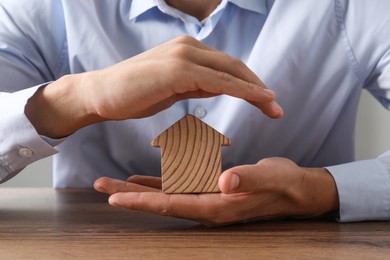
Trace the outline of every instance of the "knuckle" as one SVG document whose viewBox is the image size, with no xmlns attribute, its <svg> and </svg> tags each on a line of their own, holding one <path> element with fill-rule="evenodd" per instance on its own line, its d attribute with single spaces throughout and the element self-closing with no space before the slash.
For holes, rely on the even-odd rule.
<svg viewBox="0 0 390 260">
<path fill-rule="evenodd" d="M 233 63 L 235 67 L 242 68 L 246 68 L 246 64 L 240 59 L 238 58 L 233 58 L 233 62 L 231 63 Z"/>
<path fill-rule="evenodd" d="M 192 52 L 193 52 L 193 48 L 191 46 L 184 43 L 176 43 L 172 48 L 172 50 L 171 50 L 174 57 L 189 57 Z"/>
<path fill-rule="evenodd" d="M 159 215 L 168 217 L 172 216 L 172 215 L 168 209 L 167 208 L 163 208 L 161 209 L 160 209 L 158 213 Z"/>
<path fill-rule="evenodd" d="M 194 39 L 194 38 L 188 35 L 181 35 L 183 36 L 176 37 L 173 41 L 177 43 L 182 43 L 189 44 L 197 40 Z"/>
<path fill-rule="evenodd" d="M 264 167 L 272 167 L 273 164 L 274 166 L 274 159 L 272 158 L 263 158 L 265 159 L 260 159 L 262 160 L 258 161 L 257 165 Z"/>
<path fill-rule="evenodd" d="M 159 214 L 163 216 L 171 217 L 175 217 L 175 214 L 172 212 L 175 212 L 174 209 L 173 205 L 172 207 L 171 197 L 168 197 L 168 198 L 167 202 L 163 205 L 161 205 L 157 206 L 156 211 Z"/>
<path fill-rule="evenodd" d="M 230 74 L 224 71 L 217 71 L 217 76 L 224 81 L 228 81 L 228 82 L 232 81 L 234 77 Z"/>
<path fill-rule="evenodd" d="M 246 84 L 246 88 L 249 93 L 250 90 L 252 93 L 255 88 L 253 84 L 251 82 L 247 81 Z"/>
<path fill-rule="evenodd" d="M 136 181 L 140 179 L 142 177 L 139 175 L 133 175 L 129 177 L 128 177 L 127 181 L 131 181 L 129 182 L 133 181 Z"/>
</svg>

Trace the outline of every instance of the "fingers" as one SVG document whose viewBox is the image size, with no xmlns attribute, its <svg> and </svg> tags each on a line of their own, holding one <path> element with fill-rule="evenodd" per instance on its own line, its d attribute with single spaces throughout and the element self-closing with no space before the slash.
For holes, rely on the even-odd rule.
<svg viewBox="0 0 390 260">
<path fill-rule="evenodd" d="M 197 221 L 207 226 L 213 226 L 222 225 L 244 221 L 263 218 L 269 218 L 270 215 L 259 217 L 253 207 L 258 204 L 261 199 L 251 194 L 234 194 L 228 195 L 219 193 L 197 194 L 167 194 L 160 192 L 120 192 L 110 196 L 109 201 L 109 205 L 122 207 L 133 210 L 138 210 L 166 216 L 180 218 Z"/>
<path fill-rule="evenodd" d="M 143 192 L 154 191 L 158 191 L 160 190 L 152 187 L 143 186 L 135 183 L 133 183 L 119 180 L 111 178 L 106 177 L 102 177 L 102 178 L 97 179 L 94 184 L 94 187 L 97 191 L 110 194 L 110 195 L 119 192 Z"/>
<path fill-rule="evenodd" d="M 195 91 L 200 89 L 206 92 L 216 94 L 227 94 L 235 97 L 244 99 L 260 109 L 267 115 L 273 118 L 278 118 L 283 116 L 283 110 L 275 100 L 275 93 L 267 88 L 254 72 L 249 69 L 242 61 L 210 47 L 190 37 L 179 37 L 170 42 L 176 44 L 176 54 L 189 60 L 194 64 L 199 65 L 195 74 L 192 68 L 189 72 L 194 77 L 192 81 L 193 83 L 192 90 Z M 188 92 L 188 86 L 181 85 L 177 87 L 184 89 L 175 89 L 174 93 L 184 93 Z M 199 75 L 202 76 L 200 80 Z"/>
<path fill-rule="evenodd" d="M 245 166 L 236 167 L 226 171 L 222 173 L 219 179 L 219 187 L 222 192 L 226 194 L 232 193 L 247 192 L 258 191 L 261 187 L 261 177 L 253 165 L 247 165 Z"/>
<path fill-rule="evenodd" d="M 258 77 L 241 61 L 208 46 L 190 37 L 180 37 L 142 53 L 108 68 L 93 72 L 83 73 L 76 82 L 82 82 L 83 88 L 84 104 L 85 110 L 97 117 L 90 120 L 118 120 L 148 117 L 168 108 L 176 102 L 185 99 L 210 97 L 225 94 L 245 100 L 257 107 L 270 117 L 277 118 L 283 116 L 283 111 L 275 100 L 275 93 L 267 89 Z M 112 85 L 116 85 L 115 89 L 108 88 Z M 91 123 L 82 121 L 83 125 Z"/>
<path fill-rule="evenodd" d="M 121 193 L 116 193 L 110 196 L 109 201 L 110 205 L 124 207 L 129 209 L 138 210 L 159 214 L 164 216 L 168 216 L 201 221 L 205 219 L 209 219 L 214 209 L 215 203 L 213 202 L 218 201 L 219 194 L 205 194 L 201 195 L 189 194 L 167 194 L 160 192 L 125 192 Z"/>
<path fill-rule="evenodd" d="M 260 160 L 257 164 L 251 165 L 245 165 L 239 166 L 229 169 L 222 173 L 219 179 L 219 187 L 223 193 L 254 192 L 267 192 L 286 193 L 293 186 L 298 184 L 299 185 L 302 174 L 302 170 L 292 161 L 286 158 L 274 157 Z"/>
<path fill-rule="evenodd" d="M 200 49 L 207 50 L 211 50 L 218 51 L 218 50 L 207 45 L 199 41 L 192 37 L 187 35 L 182 35 L 184 36 L 179 36 L 163 44 L 163 45 L 167 45 L 168 48 L 170 48 L 172 43 L 181 44 L 191 46 L 193 46 Z"/>
<path fill-rule="evenodd" d="M 244 165 L 235 167 L 226 171 L 222 173 L 219 179 L 219 187 L 222 192 L 227 194 L 231 193 L 250 192 L 257 192 L 276 189 L 279 181 L 279 176 L 278 171 L 274 167 L 262 164 L 258 164 L 254 165 Z"/>
<path fill-rule="evenodd" d="M 217 71 L 206 67 L 198 66 L 188 73 L 195 75 L 202 75 L 202 79 L 193 80 L 193 90 L 200 89 L 206 92 L 217 94 L 225 94 L 246 100 L 260 109 L 267 115 L 273 118 L 277 118 L 283 116 L 283 109 L 274 101 L 275 95 L 273 91 L 262 88 L 255 84 L 241 79 L 225 72 Z"/>
<path fill-rule="evenodd" d="M 127 181 L 133 183 L 158 189 L 161 189 L 162 185 L 161 178 L 157 177 L 147 176 L 133 175 L 128 178 Z"/>
<path fill-rule="evenodd" d="M 276 101 L 272 101 L 267 103 L 262 103 L 250 101 L 247 100 L 249 103 L 260 109 L 263 113 L 271 118 L 273 118 L 275 119 L 283 117 L 284 113 L 283 109 Z"/>
<path fill-rule="evenodd" d="M 230 56 L 222 52 L 212 49 L 198 49 L 194 48 L 194 49 L 191 53 L 190 59 L 195 63 L 205 67 L 211 68 L 217 71 L 223 71 L 229 74 L 239 78 L 257 85 L 263 89 L 267 89 L 264 84 L 253 71 L 249 69 L 245 63 L 239 59 Z"/>
</svg>

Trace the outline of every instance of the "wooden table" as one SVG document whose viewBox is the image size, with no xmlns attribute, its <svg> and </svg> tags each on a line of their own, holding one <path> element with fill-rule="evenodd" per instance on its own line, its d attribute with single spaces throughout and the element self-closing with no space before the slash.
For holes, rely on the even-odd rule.
<svg viewBox="0 0 390 260">
<path fill-rule="evenodd" d="M 106 202 L 107 197 L 92 190 L 17 189 L 7 188 L 0 188 L 0 259 L 207 259 L 311 259 L 315 258 L 326 259 L 390 259 L 390 222 L 339 223 L 329 220 L 291 221 L 273 221 L 234 225 L 216 228 L 207 228 L 191 221 L 182 220 L 122 209 L 109 206 Z"/>
</svg>

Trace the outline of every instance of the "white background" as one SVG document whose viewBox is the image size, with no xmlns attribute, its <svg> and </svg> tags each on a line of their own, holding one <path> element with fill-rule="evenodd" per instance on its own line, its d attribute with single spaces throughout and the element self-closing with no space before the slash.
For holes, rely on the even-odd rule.
<svg viewBox="0 0 390 260">
<path fill-rule="evenodd" d="M 386 110 L 368 93 L 364 90 L 359 108 L 356 133 L 356 153 L 357 159 L 368 159 L 376 157 L 387 150 L 390 150 L 390 113 Z M 46 158 L 29 166 L 18 175 L 6 183 L 1 185 L 0 187 L 52 187 L 52 176 L 51 172 L 52 162 L 51 158 Z"/>
</svg>

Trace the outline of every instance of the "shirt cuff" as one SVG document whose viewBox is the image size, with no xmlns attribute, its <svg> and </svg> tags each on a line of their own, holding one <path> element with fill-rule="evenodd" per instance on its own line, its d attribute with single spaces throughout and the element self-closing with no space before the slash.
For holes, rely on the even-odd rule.
<svg viewBox="0 0 390 260">
<path fill-rule="evenodd" d="M 380 159 L 358 161 L 335 166 L 325 167 L 332 175 L 336 183 L 338 191 L 340 207 L 340 214 L 339 221 L 343 222 L 347 222 L 371 220 L 390 220 L 390 176 L 389 169 Z"/>
<path fill-rule="evenodd" d="M 47 83 L 38 86 L 9 94 L 2 93 L 0 97 L 0 154 L 0 182 L 4 181 L 13 176 L 26 166 L 38 160 L 57 153 L 57 150 L 41 137 L 37 132 L 26 116 L 24 110 L 28 99 L 41 87 L 47 85 Z"/>
</svg>

